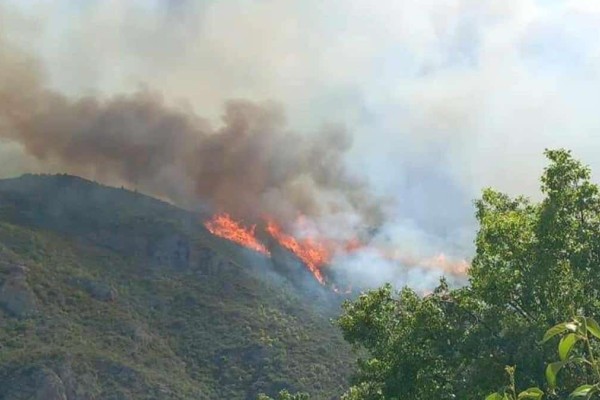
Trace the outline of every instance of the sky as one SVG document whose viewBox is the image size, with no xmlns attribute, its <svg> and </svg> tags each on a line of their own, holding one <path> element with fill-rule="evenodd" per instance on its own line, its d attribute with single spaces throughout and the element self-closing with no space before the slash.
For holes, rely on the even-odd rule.
<svg viewBox="0 0 600 400">
<path fill-rule="evenodd" d="M 74 97 L 86 95 L 108 96 L 147 87 L 160 92 L 167 102 L 188 107 L 218 124 L 226 99 L 275 100 L 283 105 L 291 128 L 306 135 L 318 135 L 319 127 L 328 124 L 343 124 L 354 138 L 347 160 L 348 167 L 367 178 L 374 192 L 393 199 L 394 230 L 405 243 L 425 243 L 428 250 L 471 257 L 476 226 L 472 203 L 486 186 L 516 195 L 539 196 L 539 177 L 545 164 L 543 149 L 566 147 L 595 171 L 600 171 L 600 63 L 600 2 L 593 0 L 318 0 L 126 1 L 114 0 L 60 1 L 6 0 L 0 7 L 0 31 L 7 40 L 37 56 L 50 87 Z M 15 174 L 31 166 L 14 143 L 0 143 L 0 156 L 9 166 L 3 175 Z"/>
</svg>

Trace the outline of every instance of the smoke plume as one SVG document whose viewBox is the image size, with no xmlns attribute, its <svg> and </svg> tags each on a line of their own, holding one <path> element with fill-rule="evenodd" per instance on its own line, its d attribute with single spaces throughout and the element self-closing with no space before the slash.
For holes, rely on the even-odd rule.
<svg viewBox="0 0 600 400">
<path fill-rule="evenodd" d="M 373 247 L 401 253 L 401 267 L 368 251 L 349 260 L 339 256 L 349 274 L 375 285 L 385 280 L 414 285 L 432 281 L 445 270 L 438 256 L 442 250 L 451 259 L 471 256 L 475 224 L 471 199 L 478 197 L 482 187 L 491 186 L 508 193 L 536 196 L 545 147 L 568 147 L 594 170 L 599 170 L 600 118 L 596 105 L 600 100 L 600 7 L 595 0 L 508 0 L 479 2 L 471 0 L 291 1 L 143 1 L 91 0 L 87 2 L 27 0 L 8 0 L 0 4 L 0 33 L 5 39 L 0 50 L 0 153 L 3 177 L 27 171 L 71 172 L 113 184 L 125 184 L 195 209 L 226 207 L 245 219 L 256 219 L 264 209 L 284 220 L 294 220 L 297 213 L 310 215 L 327 234 L 338 238 L 376 225 L 368 236 Z"/>
<path fill-rule="evenodd" d="M 287 128 L 283 108 L 275 103 L 235 100 L 225 103 L 221 126 L 213 128 L 210 123 L 187 108 L 167 105 L 158 92 L 143 89 L 131 94 L 114 96 L 104 99 L 93 97 L 71 98 L 48 88 L 35 61 L 23 53 L 4 45 L 0 47 L 0 137 L 19 143 L 26 153 L 61 170 L 110 182 L 119 183 L 168 199 L 192 209 L 203 209 L 209 212 L 225 211 L 251 223 L 268 214 L 284 221 L 293 221 L 299 214 L 317 219 L 341 217 L 336 225 L 352 234 L 358 227 L 340 226 L 341 221 L 349 222 L 352 214 L 364 226 L 376 224 L 381 218 L 381 201 L 370 195 L 366 183 L 346 171 L 343 160 L 344 153 L 351 147 L 351 137 L 342 127 L 326 126 L 317 135 L 307 136 L 294 133 Z"/>
</svg>

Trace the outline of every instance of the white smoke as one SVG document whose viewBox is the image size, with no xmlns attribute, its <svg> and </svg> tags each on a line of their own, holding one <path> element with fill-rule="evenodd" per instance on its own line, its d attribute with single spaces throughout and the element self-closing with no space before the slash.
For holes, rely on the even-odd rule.
<svg viewBox="0 0 600 400">
<path fill-rule="evenodd" d="M 600 99 L 600 4 L 593 0 L 424 0 L 394 1 L 345 0 L 192 2 L 188 1 L 125 2 L 114 0 L 89 2 L 13 0 L 0 6 L 0 25 L 6 39 L 40 58 L 52 88 L 71 96 L 128 94 L 143 85 L 161 92 L 166 102 L 192 110 L 214 122 L 219 119 L 224 101 L 231 98 L 273 99 L 285 104 L 291 127 L 302 132 L 319 132 L 323 123 L 342 123 L 354 134 L 354 144 L 346 160 L 353 173 L 367 176 L 375 195 L 387 198 L 387 222 L 372 239 L 420 258 L 433 257 L 442 252 L 455 259 L 472 256 L 475 226 L 471 202 L 485 185 L 509 192 L 536 196 L 545 147 L 568 147 L 595 170 L 600 169 L 600 160 L 595 156 L 600 149 L 600 114 L 596 109 Z M 0 144 L 5 176 L 34 165 L 13 145 Z M 340 213 L 319 222 L 339 238 L 363 222 L 356 215 Z M 429 282 L 404 271 L 403 278 L 394 278 L 395 264 L 371 273 L 369 268 L 356 268 L 356 275 L 384 277 L 401 282 Z M 342 264 L 365 265 L 366 261 L 353 259 Z M 276 189 L 269 196 L 278 197 Z"/>
</svg>

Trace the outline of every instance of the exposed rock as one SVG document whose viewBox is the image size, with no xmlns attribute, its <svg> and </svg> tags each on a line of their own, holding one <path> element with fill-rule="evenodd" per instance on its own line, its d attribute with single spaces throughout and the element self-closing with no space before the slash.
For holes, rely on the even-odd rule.
<svg viewBox="0 0 600 400">
<path fill-rule="evenodd" d="M 34 315 L 37 311 L 37 305 L 36 296 L 28 284 L 26 278 L 26 268 L 21 266 L 14 266 L 8 270 L 8 274 L 4 279 L 0 287 L 0 305 L 10 314 L 19 318 L 25 318 Z"/>
</svg>

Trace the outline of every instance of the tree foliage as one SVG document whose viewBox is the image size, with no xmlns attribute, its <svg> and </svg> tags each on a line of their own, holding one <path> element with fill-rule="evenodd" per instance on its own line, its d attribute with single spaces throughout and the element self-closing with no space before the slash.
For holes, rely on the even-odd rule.
<svg viewBox="0 0 600 400">
<path fill-rule="evenodd" d="M 263 394 L 259 395 L 258 400 L 309 400 L 309 395 L 305 393 L 300 393 L 292 394 L 287 391 L 287 390 L 284 390 L 280 391 L 277 398 L 275 399 Z"/>
<path fill-rule="evenodd" d="M 557 351 L 559 359 L 548 364 L 545 370 L 545 375 L 548 387 L 548 396 L 557 397 L 558 374 L 570 368 L 580 375 L 587 374 L 589 381 L 576 387 L 567 395 L 569 399 L 582 397 L 588 399 L 596 397 L 600 394 L 600 364 L 594 353 L 592 339 L 600 339 L 600 325 L 592 318 L 578 316 L 567 322 L 559 323 L 545 332 L 542 342 L 546 342 L 556 336 L 560 336 Z M 505 367 L 510 379 L 510 385 L 502 390 L 488 395 L 484 400 L 541 400 L 544 396 L 544 391 L 537 387 L 532 387 L 518 393 L 515 383 L 515 367 Z"/>
<path fill-rule="evenodd" d="M 443 280 L 431 295 L 422 297 L 407 287 L 396 293 L 389 285 L 362 295 L 354 301 L 345 303 L 343 314 L 338 321 L 346 339 L 356 347 L 365 350 L 367 356 L 358 361 L 358 371 L 351 388 L 344 396 L 345 400 L 416 399 L 465 399 L 484 398 L 492 389 L 505 387 L 504 372 L 506 365 L 518 365 L 519 371 L 512 383 L 513 387 L 549 388 L 543 372 L 547 361 L 553 357 L 553 349 L 540 341 L 546 327 L 556 325 L 567 316 L 584 315 L 597 319 L 600 303 L 598 292 L 600 285 L 600 200 L 598 186 L 591 182 L 589 169 L 576 160 L 566 150 L 550 150 L 545 153 L 550 162 L 541 179 L 542 201 L 537 203 L 523 197 L 513 198 L 488 188 L 475 203 L 479 229 L 476 239 L 476 253 L 469 271 L 469 286 L 451 290 Z M 566 368 L 557 388 L 549 392 L 556 396 L 568 394 L 591 379 L 589 369 Z"/>
</svg>

